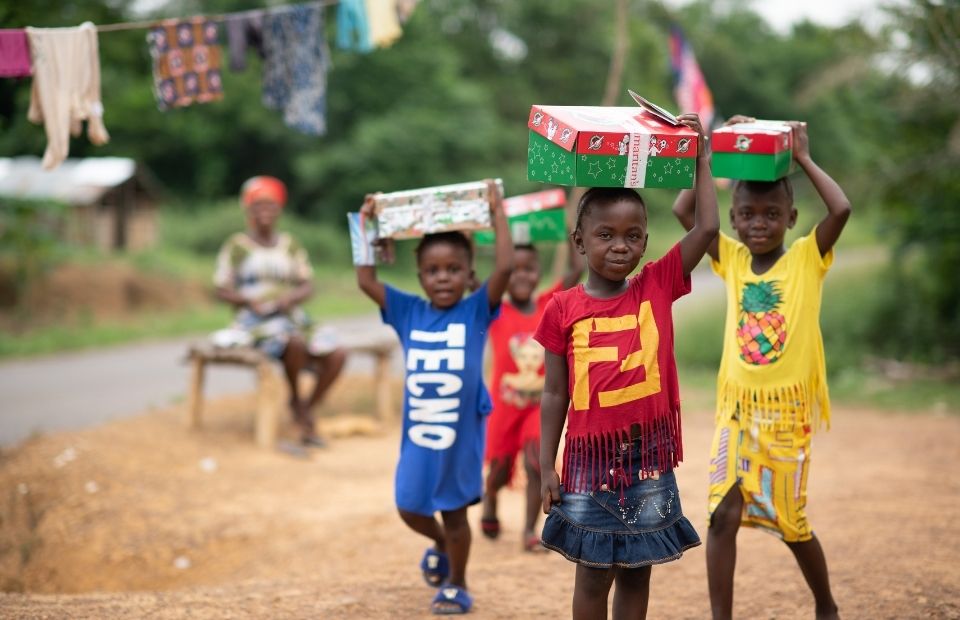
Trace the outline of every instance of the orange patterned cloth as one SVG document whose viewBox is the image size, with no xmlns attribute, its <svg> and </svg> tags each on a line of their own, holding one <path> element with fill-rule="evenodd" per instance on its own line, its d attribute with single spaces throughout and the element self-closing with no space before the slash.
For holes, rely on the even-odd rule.
<svg viewBox="0 0 960 620">
<path fill-rule="evenodd" d="M 154 85 L 158 106 L 161 110 L 220 100 L 224 96 L 220 69 L 221 53 L 218 36 L 218 24 L 203 17 L 195 17 L 188 20 L 165 20 L 146 35 L 153 63 Z"/>
</svg>

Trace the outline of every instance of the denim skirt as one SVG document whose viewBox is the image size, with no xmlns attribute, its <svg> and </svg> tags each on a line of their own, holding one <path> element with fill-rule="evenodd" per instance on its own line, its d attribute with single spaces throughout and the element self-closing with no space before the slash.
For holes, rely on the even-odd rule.
<svg viewBox="0 0 960 620">
<path fill-rule="evenodd" d="M 544 546 L 560 553 L 569 560 L 589 567 L 604 568 L 612 567 L 635 568 L 679 559 L 684 551 L 701 543 L 691 523 L 683 516 L 675 474 L 671 470 L 641 479 L 641 440 L 622 444 L 609 463 L 611 469 L 623 467 L 623 478 L 629 477 L 629 481 L 613 486 L 602 485 L 591 492 L 569 493 L 561 487 L 561 502 L 553 506 L 544 524 L 541 538 Z M 574 474 L 569 479 L 578 479 Z"/>
</svg>

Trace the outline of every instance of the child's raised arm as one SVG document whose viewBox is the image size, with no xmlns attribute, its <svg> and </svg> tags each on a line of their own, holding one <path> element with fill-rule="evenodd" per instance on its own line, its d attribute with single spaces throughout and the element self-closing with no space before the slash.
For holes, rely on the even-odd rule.
<svg viewBox="0 0 960 620">
<path fill-rule="evenodd" d="M 545 351 L 545 382 L 541 400 L 541 439 L 540 462 L 542 480 L 541 487 L 542 507 L 544 513 L 549 513 L 551 504 L 560 502 L 560 478 L 556 470 L 556 459 L 562 432 L 569 405 L 568 378 L 568 369 L 566 359 L 550 351 Z"/>
<path fill-rule="evenodd" d="M 700 147 L 697 155 L 695 188 L 694 192 L 681 193 L 674 206 L 674 211 L 689 232 L 680 240 L 681 256 L 685 275 L 689 275 L 712 245 L 715 254 L 719 229 L 719 221 L 716 192 L 710 167 L 710 158 L 706 138 L 698 116 L 694 114 L 683 114 L 677 117 L 682 124 L 698 133 Z M 688 214 L 693 211 L 692 219 L 688 215 L 686 221 L 679 213 Z M 684 198 L 684 203 L 677 206 Z"/>
<path fill-rule="evenodd" d="M 851 213 L 851 205 L 844 192 L 836 182 L 811 159 L 806 123 L 793 121 L 789 123 L 793 129 L 794 147 L 794 158 L 809 178 L 827 208 L 827 214 L 816 227 L 816 239 L 821 256 L 827 254 L 837 241 Z"/>
<path fill-rule="evenodd" d="M 685 230 L 690 231 L 694 226 L 695 221 L 696 195 L 695 190 L 681 190 L 673 206 L 673 212 Z M 726 126 L 747 122 L 753 122 L 757 119 L 741 115 L 734 115 L 723 124 Z M 719 260 L 718 245 L 717 237 L 708 245 L 707 252 L 714 260 Z"/>
<path fill-rule="evenodd" d="M 513 244 L 509 227 L 503 207 L 501 194 L 498 187 L 494 181 L 487 180 L 488 193 L 495 238 L 495 261 L 493 271 L 488 280 L 488 297 L 491 308 L 499 307 L 513 268 L 514 259 L 513 254 Z"/>
<path fill-rule="evenodd" d="M 385 308 L 386 298 L 386 290 L 384 284 L 378 280 L 375 266 L 369 266 L 355 265 L 358 287 L 381 308 Z M 375 218 L 374 203 L 373 195 L 368 194 L 360 210 L 361 215 L 365 218 Z M 381 242 L 385 254 L 392 255 L 392 240 L 386 239 Z"/>
</svg>

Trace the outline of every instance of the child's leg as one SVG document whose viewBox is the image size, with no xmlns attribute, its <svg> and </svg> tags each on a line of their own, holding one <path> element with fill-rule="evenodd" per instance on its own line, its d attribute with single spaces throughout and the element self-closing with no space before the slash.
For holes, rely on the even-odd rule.
<svg viewBox="0 0 960 620">
<path fill-rule="evenodd" d="M 512 458 L 496 458 L 491 460 L 484 490 L 482 519 L 483 533 L 490 538 L 496 538 L 499 534 L 499 525 L 497 521 L 497 494 L 509 481 Z"/>
<path fill-rule="evenodd" d="M 443 520 L 443 532 L 445 536 L 446 551 L 450 560 L 451 573 L 449 583 L 466 589 L 466 569 L 471 543 L 471 532 L 467 518 L 467 508 L 463 507 L 457 510 L 441 512 Z"/>
<path fill-rule="evenodd" d="M 708 531 L 706 554 L 709 591 L 713 620 L 728 619 L 732 617 L 734 571 L 736 562 L 736 537 L 740 526 L 743 507 L 743 498 L 739 485 L 733 485 L 713 513 Z"/>
<path fill-rule="evenodd" d="M 541 478 L 539 466 L 539 442 L 529 442 L 524 451 L 524 465 L 527 479 L 526 494 L 526 505 L 524 539 L 526 545 L 536 534 L 536 525 L 541 509 Z"/>
<path fill-rule="evenodd" d="M 347 356 L 344 350 L 339 348 L 326 355 L 312 357 L 316 367 L 316 383 L 312 394 L 308 403 L 308 410 L 312 410 L 321 400 L 335 380 L 338 378 L 345 363 Z"/>
<path fill-rule="evenodd" d="M 616 573 L 615 569 L 592 568 L 577 563 L 573 601 L 573 620 L 594 620 L 607 617 L 607 603 L 610 589 Z"/>
<path fill-rule="evenodd" d="M 613 620 L 637 619 L 642 620 L 646 618 L 649 595 L 649 585 L 651 573 L 651 566 L 641 567 L 642 568 L 628 569 L 620 568 L 616 569 L 615 588 L 613 603 Z"/>
<path fill-rule="evenodd" d="M 432 540 L 437 551 L 441 552 L 445 552 L 446 548 L 446 541 L 443 527 L 434 516 L 430 516 L 422 515 L 398 509 L 400 516 L 407 526 L 414 531 Z"/>
<path fill-rule="evenodd" d="M 838 609 L 831 592 L 826 561 L 822 548 L 817 538 L 813 536 L 810 540 L 802 542 L 790 542 L 786 543 L 795 556 L 807 583 L 814 595 L 816 608 L 816 619 L 839 618 Z"/>
</svg>

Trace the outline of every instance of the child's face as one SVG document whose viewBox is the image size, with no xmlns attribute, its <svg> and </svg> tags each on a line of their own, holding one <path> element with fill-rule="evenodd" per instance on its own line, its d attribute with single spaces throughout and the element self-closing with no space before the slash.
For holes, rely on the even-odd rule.
<svg viewBox="0 0 960 620">
<path fill-rule="evenodd" d="M 645 252 L 647 241 L 647 221 L 645 209 L 642 204 L 635 201 L 621 200 L 611 204 L 595 207 L 582 218 L 580 231 L 574 233 L 574 241 L 578 251 L 585 256 L 588 267 L 593 273 L 611 281 L 622 281 L 636 268 Z"/>
<path fill-rule="evenodd" d="M 461 300 L 469 282 L 473 276 L 468 253 L 464 248 L 448 243 L 435 243 L 422 250 L 418 264 L 418 275 L 421 286 L 434 306 L 441 309 L 452 307 Z"/>
<path fill-rule="evenodd" d="M 508 283 L 508 293 L 512 302 L 516 304 L 525 304 L 530 300 L 539 282 L 541 275 L 539 260 L 537 253 L 528 249 L 519 249 L 514 251 L 514 268 Z"/>
<path fill-rule="evenodd" d="M 740 239 L 755 256 L 769 253 L 782 247 L 786 231 L 794 226 L 797 214 L 785 190 L 778 187 L 766 193 L 757 193 L 741 189 L 733 195 L 733 206 L 730 211 L 731 225 L 736 231 Z"/>
</svg>

